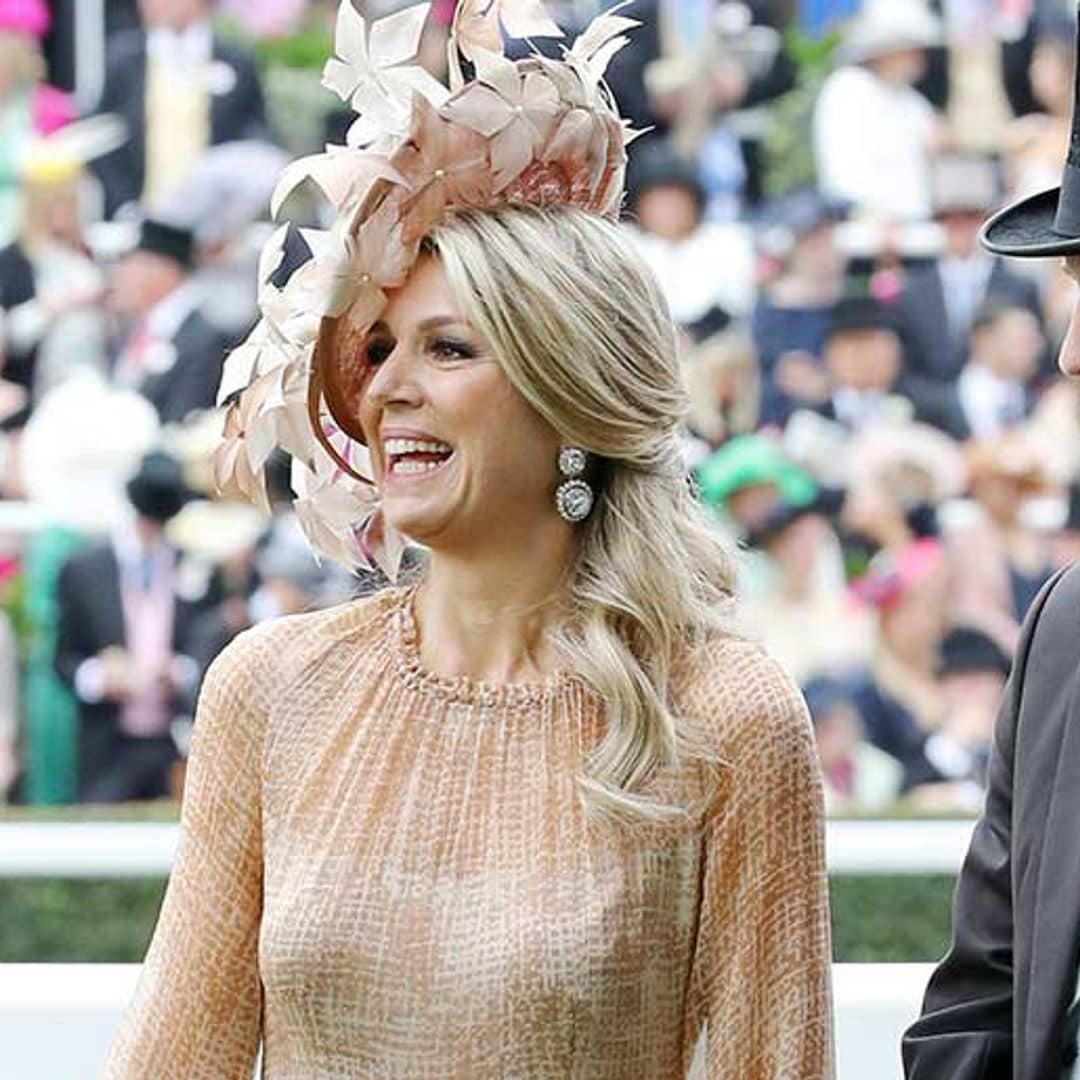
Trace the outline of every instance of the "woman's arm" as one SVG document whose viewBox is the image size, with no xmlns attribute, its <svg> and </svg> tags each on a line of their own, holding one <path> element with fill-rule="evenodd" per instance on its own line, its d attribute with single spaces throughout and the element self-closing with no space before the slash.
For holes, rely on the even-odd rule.
<svg viewBox="0 0 1080 1080">
<path fill-rule="evenodd" d="M 103 1076 L 105 1080 L 155 1080 L 169 1076 L 189 1080 L 251 1080 L 261 1029 L 261 987 L 257 959 L 262 896 L 261 773 L 268 676 L 273 669 L 267 649 L 267 628 L 261 627 L 241 634 L 209 666 L 199 699 L 183 800 L 178 851 L 157 923 L 134 996 L 115 1035 Z"/>
<path fill-rule="evenodd" d="M 833 1076 L 831 981 L 831 943 L 824 843 L 823 786 L 809 717 L 800 692 L 778 666 L 751 646 L 753 658 L 748 666 L 724 673 L 750 698 L 745 719 L 738 726 L 730 783 L 713 810 L 705 833 L 704 872 L 697 943 L 691 979 L 688 1016 L 706 1024 L 705 1075 L 709 1080 L 825 1080 Z"/>
</svg>

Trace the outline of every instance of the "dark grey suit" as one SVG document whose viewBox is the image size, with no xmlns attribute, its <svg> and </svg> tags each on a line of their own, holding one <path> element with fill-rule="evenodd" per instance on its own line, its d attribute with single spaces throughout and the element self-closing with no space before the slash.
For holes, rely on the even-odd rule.
<svg viewBox="0 0 1080 1080">
<path fill-rule="evenodd" d="M 960 440 L 971 437 L 955 392 L 955 382 L 968 358 L 969 344 L 968 334 L 957 335 L 950 323 L 944 282 L 938 261 L 934 261 L 910 272 L 899 302 L 899 310 L 905 346 L 904 368 L 899 381 L 900 388 L 916 407 L 916 418 L 941 428 Z M 995 259 L 988 277 L 983 299 L 1009 302 L 1029 309 L 1043 326 L 1040 297 L 1036 284 L 1010 270 L 1001 259 Z M 1042 365 L 1054 367 L 1048 349 Z"/>
<path fill-rule="evenodd" d="M 954 896 L 954 944 L 931 978 L 920 1019 L 904 1034 L 903 1055 L 907 1080 L 1057 1080 L 1077 1056 L 1075 1025 L 1070 1017 L 1080 953 L 1080 566 L 1056 574 L 1044 587 L 1028 613 L 996 729 L 986 802 Z"/>
</svg>

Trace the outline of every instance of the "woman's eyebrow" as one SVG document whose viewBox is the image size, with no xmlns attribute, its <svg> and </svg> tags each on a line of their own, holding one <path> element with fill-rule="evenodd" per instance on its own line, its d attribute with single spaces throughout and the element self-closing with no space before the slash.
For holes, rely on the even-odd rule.
<svg viewBox="0 0 1080 1080">
<path fill-rule="evenodd" d="M 457 316 L 445 315 L 431 317 L 423 321 L 419 324 L 418 329 L 424 332 L 439 328 L 444 326 L 457 324 L 465 327 L 469 327 L 469 323 Z"/>
</svg>

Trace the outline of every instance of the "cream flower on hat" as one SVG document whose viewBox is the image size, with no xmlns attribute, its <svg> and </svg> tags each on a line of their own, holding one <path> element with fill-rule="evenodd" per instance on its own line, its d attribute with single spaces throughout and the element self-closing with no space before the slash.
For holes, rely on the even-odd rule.
<svg viewBox="0 0 1080 1080">
<path fill-rule="evenodd" d="M 375 22 L 369 32 L 364 19 L 347 0 L 339 6 L 335 39 L 337 56 L 328 60 L 323 73 L 323 84 L 334 91 L 360 114 L 349 136 L 350 145 L 364 145 L 381 135 L 404 130 L 408 123 L 410 98 L 413 92 L 420 92 L 438 105 L 447 97 L 447 89 L 421 67 L 404 63 L 416 55 L 422 30 L 430 8 L 430 2 L 406 8 Z"/>
</svg>

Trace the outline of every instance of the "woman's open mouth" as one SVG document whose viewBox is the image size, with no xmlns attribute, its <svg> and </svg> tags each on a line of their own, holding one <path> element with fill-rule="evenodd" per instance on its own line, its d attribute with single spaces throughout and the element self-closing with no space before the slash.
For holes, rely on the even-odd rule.
<svg viewBox="0 0 1080 1080">
<path fill-rule="evenodd" d="M 395 480 L 414 480 L 430 476 L 440 471 L 453 456 L 454 450 L 447 444 L 435 441 L 395 438 L 386 440 L 384 447 L 385 459 L 387 463 L 386 476 Z"/>
</svg>

